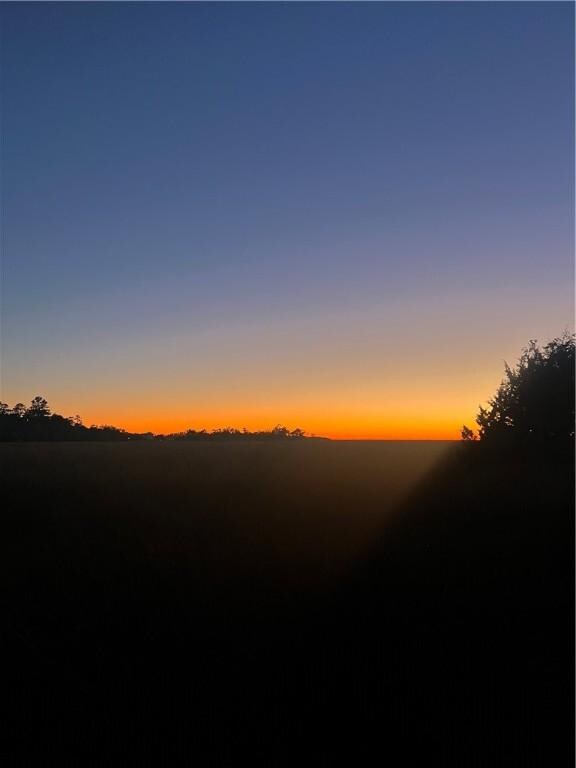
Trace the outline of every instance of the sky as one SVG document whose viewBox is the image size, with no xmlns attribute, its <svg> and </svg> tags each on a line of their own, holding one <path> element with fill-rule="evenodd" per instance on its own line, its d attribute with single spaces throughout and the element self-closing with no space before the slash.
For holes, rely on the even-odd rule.
<svg viewBox="0 0 576 768">
<path fill-rule="evenodd" d="M 85 422 L 158 432 L 231 426 L 265 430 L 279 423 L 336 438 L 458 438 L 462 423 L 472 424 L 479 405 L 493 395 L 504 374 L 504 361 L 514 362 L 529 339 L 547 340 L 574 326 L 574 7 L 572 3 L 496 3 L 64 3 L 0 5 L 1 151 L 1 399 L 11 404 L 42 394 L 57 413 L 82 415 Z"/>
</svg>

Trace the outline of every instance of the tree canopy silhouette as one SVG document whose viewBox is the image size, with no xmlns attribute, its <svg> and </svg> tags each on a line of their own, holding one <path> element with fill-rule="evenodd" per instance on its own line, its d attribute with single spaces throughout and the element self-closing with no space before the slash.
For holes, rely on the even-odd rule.
<svg viewBox="0 0 576 768">
<path fill-rule="evenodd" d="M 561 447 L 573 445 L 575 432 L 575 338 L 573 334 L 564 333 L 541 348 L 534 339 L 523 350 L 517 365 L 513 368 L 505 363 L 505 377 L 487 408 L 480 407 L 476 421 L 478 425 L 477 436 L 467 425 L 462 428 L 462 440 L 469 441 L 478 439 L 491 444 L 522 446 L 556 446 Z"/>
<path fill-rule="evenodd" d="M 25 415 L 26 417 L 35 418 L 45 418 L 51 415 L 47 400 L 41 396 L 37 396 L 32 399 L 30 407 L 26 410 Z"/>
<path fill-rule="evenodd" d="M 262 440 L 290 440 L 308 438 L 305 432 L 298 428 L 291 430 L 281 425 L 276 425 L 272 430 L 251 432 L 246 429 L 240 430 L 230 427 L 211 431 L 190 429 L 185 432 L 166 435 L 155 435 L 151 432 L 134 433 L 109 425 L 85 427 L 79 415 L 66 417 L 56 413 L 52 413 L 46 399 L 36 395 L 27 409 L 22 403 L 18 403 L 11 408 L 8 404 L 0 402 L 0 442 L 27 441 L 116 441 L 139 440 L 219 440 L 223 439 Z"/>
</svg>

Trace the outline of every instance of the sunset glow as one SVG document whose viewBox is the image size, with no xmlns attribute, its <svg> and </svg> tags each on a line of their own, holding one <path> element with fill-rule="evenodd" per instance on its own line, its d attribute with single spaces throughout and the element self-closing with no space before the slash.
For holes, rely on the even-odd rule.
<svg viewBox="0 0 576 768">
<path fill-rule="evenodd" d="M 573 326 L 573 78 L 570 4 L 287 4 L 20 4 L 5 4 L 3 24 L 2 364 L 1 399 L 12 404 L 42 394 L 57 413 L 81 415 L 86 422 L 159 433 L 226 426 L 268 429 L 279 423 L 337 439 L 455 439 L 500 384 L 505 359 L 512 363 L 530 337 L 544 342 Z"/>
<path fill-rule="evenodd" d="M 2 765 L 34 766 L 293 767 L 350 765 L 555 768 L 574 763 L 574 489 L 576 354 L 575 309 L 575 2 L 558 1 L 158 0 L 83 2 L 0 0 L 0 465 L 2 469 L 2 641 L 5 654 Z"/>
</svg>

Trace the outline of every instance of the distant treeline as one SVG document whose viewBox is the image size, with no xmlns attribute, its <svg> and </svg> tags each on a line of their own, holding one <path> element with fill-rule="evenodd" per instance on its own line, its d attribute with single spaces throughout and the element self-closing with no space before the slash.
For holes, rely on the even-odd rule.
<svg viewBox="0 0 576 768">
<path fill-rule="evenodd" d="M 36 396 L 28 407 L 19 402 L 12 407 L 4 403 L 0 403 L 0 442 L 29 441 L 118 441 L 157 440 L 192 441 L 233 439 L 238 440 L 290 440 L 309 439 L 305 432 L 298 428 L 291 430 L 279 424 L 271 430 L 251 432 L 246 429 L 241 430 L 229 427 L 212 431 L 191 429 L 183 432 L 164 435 L 155 435 L 151 432 L 139 433 L 132 433 L 110 425 L 85 427 L 80 416 L 66 417 L 52 412 L 45 397 Z"/>
<path fill-rule="evenodd" d="M 488 401 L 488 407 L 480 407 L 476 420 L 476 430 L 464 425 L 460 434 L 464 442 L 498 450 L 531 451 L 543 453 L 573 451 L 575 438 L 576 338 L 573 334 L 566 332 L 541 347 L 532 339 L 524 350 L 515 368 L 505 364 L 505 376 L 493 398 Z M 133 433 L 109 425 L 85 427 L 79 416 L 67 417 L 51 412 L 47 400 L 37 395 L 28 406 L 18 403 L 11 408 L 6 403 L 0 403 L 0 441 L 112 441 L 145 440 L 199 441 L 210 440 L 297 440 L 313 438 L 298 428 L 292 430 L 280 425 L 268 431 L 251 432 L 228 427 L 211 431 L 190 429 L 182 432 L 165 435 L 155 435 L 151 432 Z"/>
</svg>

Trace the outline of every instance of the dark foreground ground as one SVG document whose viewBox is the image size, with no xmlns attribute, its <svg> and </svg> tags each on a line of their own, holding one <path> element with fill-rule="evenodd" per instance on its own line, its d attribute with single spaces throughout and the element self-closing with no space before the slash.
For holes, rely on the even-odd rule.
<svg viewBox="0 0 576 768">
<path fill-rule="evenodd" d="M 293 443 L 283 444 L 7 444 L 0 446 L 2 481 L 2 694 L 4 731 L 2 765 L 157 766 L 316 765 L 573 766 L 574 731 L 574 486 L 572 458 L 509 459 L 481 457 L 454 443 Z"/>
</svg>

